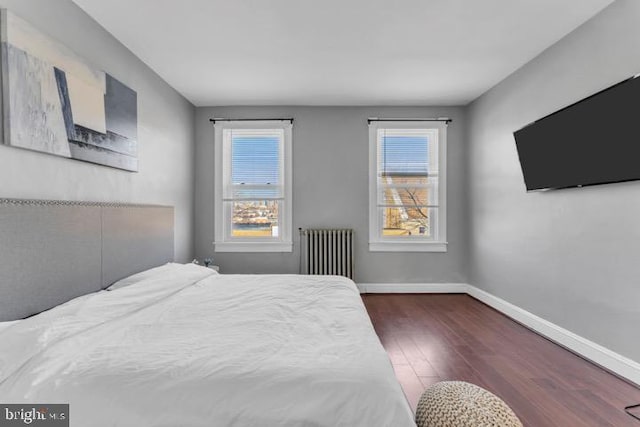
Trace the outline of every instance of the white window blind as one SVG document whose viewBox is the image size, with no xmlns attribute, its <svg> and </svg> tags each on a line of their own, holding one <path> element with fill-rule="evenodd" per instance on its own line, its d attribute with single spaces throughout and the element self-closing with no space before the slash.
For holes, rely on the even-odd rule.
<svg viewBox="0 0 640 427">
<path fill-rule="evenodd" d="M 275 200 L 282 199 L 284 195 L 283 186 L 284 181 L 282 163 L 284 133 L 283 129 L 227 129 L 224 136 L 231 140 L 231 166 L 229 186 L 225 195 L 225 200 Z"/>
<path fill-rule="evenodd" d="M 379 166 L 379 170 L 382 175 L 390 177 L 397 176 L 409 176 L 414 177 L 427 176 L 430 168 L 428 163 L 429 155 L 429 137 L 428 132 L 422 129 L 385 129 L 378 129 L 378 135 L 380 147 Z"/>
</svg>

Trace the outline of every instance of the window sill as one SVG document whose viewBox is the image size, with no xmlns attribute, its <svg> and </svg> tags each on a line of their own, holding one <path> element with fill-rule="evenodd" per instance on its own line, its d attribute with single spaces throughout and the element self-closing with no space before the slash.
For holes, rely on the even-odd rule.
<svg viewBox="0 0 640 427">
<path fill-rule="evenodd" d="M 214 242 L 215 252 L 292 252 L 293 248 L 293 244 L 290 242 Z"/>
<path fill-rule="evenodd" d="M 447 252 L 447 242 L 388 242 L 369 242 L 369 252 Z"/>
</svg>

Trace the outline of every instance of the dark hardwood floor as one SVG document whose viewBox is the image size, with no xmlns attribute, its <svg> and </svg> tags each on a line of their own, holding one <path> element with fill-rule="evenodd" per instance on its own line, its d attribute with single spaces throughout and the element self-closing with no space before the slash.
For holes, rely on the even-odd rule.
<svg viewBox="0 0 640 427">
<path fill-rule="evenodd" d="M 539 427 L 554 426 L 640 427 L 640 422 L 626 414 L 623 407 L 640 402 L 640 390 L 524 327 L 482 303 L 466 295 L 440 294 L 369 294 L 362 297 L 378 334 L 389 355 L 401 385 L 414 409 L 423 390 L 434 383 L 443 380 L 461 380 L 471 382 L 487 389 L 499 396 L 512 407 L 525 426 Z"/>
</svg>

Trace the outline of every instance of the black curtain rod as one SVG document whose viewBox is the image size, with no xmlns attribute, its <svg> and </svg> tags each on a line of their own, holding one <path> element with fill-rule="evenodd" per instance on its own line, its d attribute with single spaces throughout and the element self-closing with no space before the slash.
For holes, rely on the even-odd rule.
<svg viewBox="0 0 640 427">
<path fill-rule="evenodd" d="M 376 121 L 384 122 L 393 121 L 427 121 L 444 122 L 447 124 L 452 122 L 453 120 L 449 118 L 445 117 L 439 118 L 368 118 L 368 123 Z"/>
<path fill-rule="evenodd" d="M 229 118 L 211 118 L 210 121 L 214 123 L 218 121 L 289 121 L 293 124 L 294 118 L 260 118 L 256 119 L 242 118 L 233 119 Z"/>
</svg>

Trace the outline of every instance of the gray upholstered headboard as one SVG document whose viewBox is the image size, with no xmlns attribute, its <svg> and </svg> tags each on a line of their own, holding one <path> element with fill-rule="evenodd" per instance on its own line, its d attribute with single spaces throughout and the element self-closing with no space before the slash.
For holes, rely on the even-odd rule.
<svg viewBox="0 0 640 427">
<path fill-rule="evenodd" d="M 53 307 L 76 297 L 103 289 L 119 279 L 155 266 L 174 260 L 174 207 L 161 206 L 82 202 L 0 199 L 0 321 L 20 319 Z"/>
</svg>

